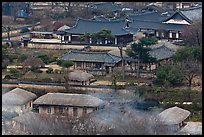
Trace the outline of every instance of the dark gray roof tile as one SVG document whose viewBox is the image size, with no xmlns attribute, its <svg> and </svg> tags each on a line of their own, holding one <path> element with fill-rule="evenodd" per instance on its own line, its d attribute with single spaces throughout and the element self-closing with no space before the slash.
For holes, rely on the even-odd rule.
<svg viewBox="0 0 204 137">
<path fill-rule="evenodd" d="M 102 62 L 108 64 L 114 64 L 120 61 L 121 59 L 120 57 L 114 56 L 108 53 L 104 52 L 92 52 L 76 51 L 72 51 L 64 55 L 61 59 L 66 60 L 77 61 L 92 62 Z"/>
<path fill-rule="evenodd" d="M 106 29 L 110 30 L 113 35 L 125 35 L 129 33 L 123 29 L 125 26 L 126 21 L 124 20 L 105 21 L 103 21 L 91 20 L 78 18 L 78 19 L 75 26 L 71 28 L 66 30 L 66 32 L 76 34 L 85 34 L 87 32 L 92 33 L 96 33 L 102 30 L 102 29 Z"/>
<path fill-rule="evenodd" d="M 149 50 L 149 55 L 157 59 L 157 60 L 161 60 L 169 58 L 171 58 L 175 52 L 174 50 L 173 52 L 173 50 L 169 48 L 164 45 L 161 46 L 156 48 L 155 48 L 150 51 Z"/>
</svg>

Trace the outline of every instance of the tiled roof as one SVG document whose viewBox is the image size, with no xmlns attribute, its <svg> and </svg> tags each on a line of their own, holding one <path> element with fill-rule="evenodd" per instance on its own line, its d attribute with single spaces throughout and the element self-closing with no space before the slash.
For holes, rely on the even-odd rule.
<svg viewBox="0 0 204 137">
<path fill-rule="evenodd" d="M 121 7 L 117 5 L 112 3 L 113 2 L 99 2 L 101 3 L 92 4 L 91 7 L 98 10 L 104 10 L 102 11 L 106 10 L 110 10 L 113 11 L 122 10 L 122 8 Z"/>
<path fill-rule="evenodd" d="M 169 48 L 164 45 L 161 46 L 156 48 L 155 48 L 150 51 L 149 50 L 149 55 L 157 59 L 157 60 L 161 60 L 169 58 L 171 58 L 175 52 L 174 50 L 173 52 L 173 50 Z"/>
<path fill-rule="evenodd" d="M 148 5 L 144 8 L 141 10 L 148 10 L 148 9 L 153 11 L 164 12 L 166 11 L 162 8 L 162 7 L 154 5 L 155 4 L 150 4 L 152 5 Z"/>
<path fill-rule="evenodd" d="M 201 18 L 202 20 L 202 7 L 194 7 L 196 8 L 182 9 L 179 11 L 189 19 L 192 21 L 195 19 Z"/>
<path fill-rule="evenodd" d="M 109 21 L 109 19 L 108 19 L 101 15 L 102 16 L 96 16 L 90 20 L 103 21 Z"/>
<path fill-rule="evenodd" d="M 120 61 L 121 59 L 121 58 L 110 54 L 105 52 L 92 52 L 76 51 L 72 51 L 64 55 L 61 59 L 66 60 L 77 61 L 92 62 L 101 62 L 107 64 L 114 64 Z"/>
<path fill-rule="evenodd" d="M 126 21 L 124 20 L 105 21 L 103 21 L 91 20 L 78 18 L 78 19 L 74 27 L 71 28 L 66 30 L 66 32 L 70 33 L 79 34 L 85 34 L 87 32 L 92 33 L 96 33 L 102 30 L 102 29 L 106 29 L 110 30 L 113 35 L 125 35 L 129 33 L 123 29 L 125 26 Z"/>
<path fill-rule="evenodd" d="M 182 19 L 185 19 L 187 22 L 192 23 L 192 20 L 191 20 L 180 11 L 178 10 L 174 12 L 171 16 L 164 20 L 164 22 L 169 20 L 172 19 L 180 19 L 178 20 Z"/>
<path fill-rule="evenodd" d="M 170 24 L 158 22 L 142 21 L 136 20 L 131 23 L 129 23 L 130 27 L 129 29 L 131 32 L 131 28 L 137 28 L 152 29 L 171 30 L 181 30 L 187 25 L 179 24 Z"/>
<path fill-rule="evenodd" d="M 135 15 L 129 15 L 128 18 L 134 20 L 146 21 L 161 22 L 169 17 L 170 16 L 166 16 L 168 15 L 166 14 L 161 15 L 163 14 L 159 12 L 146 12 L 148 13 L 144 13 Z"/>
</svg>

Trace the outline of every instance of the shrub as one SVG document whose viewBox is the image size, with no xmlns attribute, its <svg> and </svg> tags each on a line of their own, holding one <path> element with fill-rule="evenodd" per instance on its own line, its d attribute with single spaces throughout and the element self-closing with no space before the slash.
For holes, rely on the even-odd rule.
<svg viewBox="0 0 204 137">
<path fill-rule="evenodd" d="M 54 72 L 52 68 L 49 68 L 45 71 L 49 74 L 50 74 Z"/>
<path fill-rule="evenodd" d="M 33 66 L 29 69 L 33 72 L 38 73 L 42 73 L 43 71 L 39 69 L 41 68 L 37 67 L 33 67 Z"/>
<path fill-rule="evenodd" d="M 170 85 L 168 84 L 175 85 L 180 85 L 182 82 L 182 75 L 179 68 L 175 65 L 167 64 L 168 65 L 161 66 L 157 69 L 156 73 L 157 79 L 158 80 L 160 81 L 162 85 Z"/>
<path fill-rule="evenodd" d="M 47 54 L 41 54 L 36 57 L 39 58 L 46 64 L 50 64 L 48 63 L 55 62 L 56 61 L 58 57 L 54 56 L 51 56 Z"/>
<path fill-rule="evenodd" d="M 14 54 L 9 54 L 8 57 L 9 61 L 12 62 L 13 62 L 13 60 L 18 58 L 18 56 Z"/>
<path fill-rule="evenodd" d="M 7 80 L 11 79 L 11 76 L 10 75 L 6 75 L 4 79 L 8 79 Z"/>
<path fill-rule="evenodd" d="M 60 65 L 60 67 L 63 62 L 63 60 L 57 60 L 57 65 Z"/>
<path fill-rule="evenodd" d="M 19 71 L 15 68 L 10 68 L 10 72 L 13 73 L 18 73 Z"/>
<path fill-rule="evenodd" d="M 23 54 L 18 57 L 18 61 L 21 62 L 25 61 L 28 57 L 27 55 Z"/>
<path fill-rule="evenodd" d="M 153 86 L 153 91 L 157 93 L 158 93 L 163 91 L 163 88 L 159 86 Z"/>
<path fill-rule="evenodd" d="M 2 69 L 6 69 L 7 67 L 7 65 L 6 64 L 2 64 Z"/>
</svg>

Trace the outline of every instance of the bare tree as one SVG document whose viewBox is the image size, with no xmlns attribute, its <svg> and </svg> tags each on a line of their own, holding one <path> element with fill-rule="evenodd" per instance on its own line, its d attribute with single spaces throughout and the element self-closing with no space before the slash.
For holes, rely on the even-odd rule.
<svg viewBox="0 0 204 137">
<path fill-rule="evenodd" d="M 118 47 L 120 51 L 120 54 L 122 62 L 122 78 L 124 82 L 125 79 L 125 71 L 124 64 L 123 51 L 123 46 L 120 46 Z"/>
<path fill-rule="evenodd" d="M 182 36 L 184 40 L 185 44 L 193 46 L 194 45 L 201 45 L 202 43 L 202 18 L 200 18 L 196 20 L 192 25 L 188 26 L 183 29 Z"/>
<path fill-rule="evenodd" d="M 182 74 L 183 75 L 185 80 L 187 81 L 189 89 L 192 86 L 192 82 L 193 78 L 194 78 L 199 75 L 202 74 L 202 66 L 200 62 L 196 60 L 190 59 L 188 59 L 177 63 L 178 66 L 180 67 Z"/>
</svg>

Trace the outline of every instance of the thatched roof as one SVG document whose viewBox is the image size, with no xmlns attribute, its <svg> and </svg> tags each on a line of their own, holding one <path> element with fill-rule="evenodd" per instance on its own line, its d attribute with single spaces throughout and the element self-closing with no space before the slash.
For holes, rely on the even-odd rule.
<svg viewBox="0 0 204 137">
<path fill-rule="evenodd" d="M 5 105 L 23 105 L 29 101 L 34 99 L 38 97 L 33 93 L 30 92 L 23 89 L 17 88 L 14 89 L 2 95 L 2 104 Z"/>
<path fill-rule="evenodd" d="M 45 63 L 39 58 L 38 58 L 31 57 L 27 59 L 21 64 L 24 66 L 30 66 L 43 67 L 45 66 Z"/>
<path fill-rule="evenodd" d="M 166 125 L 172 125 L 181 123 L 183 121 L 191 114 L 190 111 L 186 110 L 183 109 L 176 106 L 174 107 L 172 107 L 165 110 L 158 114 L 158 117 L 161 122 Z"/>
<path fill-rule="evenodd" d="M 82 82 L 83 81 L 87 81 L 93 78 L 94 76 L 93 75 L 86 72 L 81 71 L 79 70 L 75 70 L 77 71 L 70 72 L 68 75 L 69 80 L 75 81 L 74 80 Z"/>
<path fill-rule="evenodd" d="M 82 106 L 91 107 L 95 107 L 99 106 L 103 104 L 103 101 L 100 99 L 96 97 L 90 96 L 92 95 L 78 94 L 73 94 L 57 93 L 47 93 L 47 94 L 42 96 L 35 100 L 33 104 L 50 105 L 62 105 L 73 106 L 84 107 Z"/>
<path fill-rule="evenodd" d="M 190 135 L 202 135 L 202 123 L 200 122 L 187 122 L 187 125 L 179 131 L 185 133 L 187 134 Z"/>
</svg>

